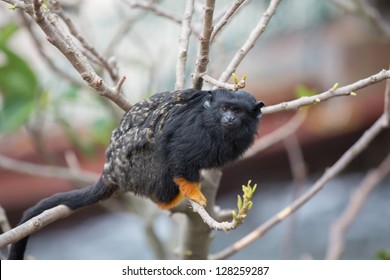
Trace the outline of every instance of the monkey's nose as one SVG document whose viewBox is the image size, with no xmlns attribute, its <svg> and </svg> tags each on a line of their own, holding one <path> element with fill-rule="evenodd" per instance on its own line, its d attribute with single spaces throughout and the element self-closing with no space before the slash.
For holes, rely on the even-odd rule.
<svg viewBox="0 0 390 280">
<path fill-rule="evenodd" d="M 237 128 L 239 125 L 235 118 L 224 118 L 222 121 L 222 125 L 226 127 L 227 128 L 231 129 L 233 128 Z"/>
</svg>

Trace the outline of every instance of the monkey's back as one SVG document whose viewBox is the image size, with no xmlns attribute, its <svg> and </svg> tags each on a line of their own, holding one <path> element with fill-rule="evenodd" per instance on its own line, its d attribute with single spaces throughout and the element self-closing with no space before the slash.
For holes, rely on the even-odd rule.
<svg viewBox="0 0 390 280">
<path fill-rule="evenodd" d="M 103 172 L 103 179 L 108 183 L 115 184 L 123 191 L 131 191 L 137 194 L 147 196 L 152 198 L 155 191 L 156 185 L 163 183 L 161 179 L 167 171 L 166 164 L 162 158 L 156 155 L 156 139 L 161 132 L 166 122 L 173 117 L 175 109 L 179 107 L 185 106 L 185 99 L 181 90 L 174 92 L 166 92 L 158 93 L 147 99 L 133 105 L 129 111 L 124 116 L 120 124 L 113 132 L 110 140 L 110 144 L 106 152 L 106 161 Z"/>
</svg>

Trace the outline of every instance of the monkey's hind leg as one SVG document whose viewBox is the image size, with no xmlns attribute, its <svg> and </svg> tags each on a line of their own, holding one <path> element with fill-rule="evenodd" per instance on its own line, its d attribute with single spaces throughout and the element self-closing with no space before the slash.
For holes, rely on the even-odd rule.
<svg viewBox="0 0 390 280">
<path fill-rule="evenodd" d="M 206 205 L 207 201 L 200 189 L 200 183 L 198 182 L 191 182 L 186 179 L 182 177 L 177 177 L 179 178 L 174 178 L 175 183 L 179 186 L 180 193 L 182 193 L 182 194 L 190 199 L 195 201 L 201 205 L 204 206 Z"/>
<path fill-rule="evenodd" d="M 205 198 L 200 189 L 200 183 L 198 182 L 191 182 L 186 179 L 182 177 L 177 177 L 179 178 L 174 178 L 174 182 L 178 185 L 179 189 L 179 193 L 174 199 L 169 202 L 165 203 L 159 203 L 158 206 L 162 209 L 168 209 L 172 208 L 176 206 L 186 197 L 197 202 L 198 203 L 203 206 L 205 206 L 207 202 L 206 198 Z"/>
<path fill-rule="evenodd" d="M 171 201 L 167 202 L 160 202 L 157 204 L 159 208 L 164 210 L 168 210 L 176 206 L 181 203 L 185 196 L 182 192 L 179 192 Z"/>
</svg>

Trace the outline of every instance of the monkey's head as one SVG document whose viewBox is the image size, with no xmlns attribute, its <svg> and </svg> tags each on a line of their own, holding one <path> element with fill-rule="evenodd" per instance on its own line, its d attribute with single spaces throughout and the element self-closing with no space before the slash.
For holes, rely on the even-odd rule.
<svg viewBox="0 0 390 280">
<path fill-rule="evenodd" d="M 253 136 L 256 132 L 258 122 L 262 114 L 261 109 L 264 105 L 264 103 L 255 99 L 252 95 L 247 92 L 240 90 L 235 92 L 223 89 L 219 89 L 214 91 L 210 91 L 203 104 L 205 111 L 204 121 L 206 126 L 215 128 L 219 126 L 220 129 L 223 134 L 240 138 L 249 135 Z"/>
</svg>

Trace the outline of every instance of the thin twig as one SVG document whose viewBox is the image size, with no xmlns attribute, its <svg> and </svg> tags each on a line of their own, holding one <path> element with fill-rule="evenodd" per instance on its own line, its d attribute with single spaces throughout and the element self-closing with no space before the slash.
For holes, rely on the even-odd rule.
<svg viewBox="0 0 390 280">
<path fill-rule="evenodd" d="M 308 110 L 304 109 L 296 113 L 295 116 L 290 119 L 287 123 L 270 133 L 266 135 L 261 137 L 261 139 L 257 140 L 246 152 L 242 158 L 245 159 L 253 156 L 260 152 L 265 150 L 277 143 L 281 142 L 284 139 L 295 132 L 302 124 L 306 118 Z"/>
<path fill-rule="evenodd" d="M 221 75 L 219 79 L 220 82 L 227 82 L 231 75 L 235 72 L 238 66 L 248 53 L 254 46 L 259 37 L 263 34 L 272 17 L 275 13 L 278 5 L 280 4 L 281 0 L 271 0 L 269 5 L 256 27 L 252 31 L 249 36 L 247 40 L 238 51 L 233 58 L 229 64 L 226 69 Z"/>
<path fill-rule="evenodd" d="M 118 69 L 113 68 L 106 58 L 103 57 L 85 38 L 81 33 L 73 22 L 63 11 L 59 1 L 58 0 L 54 0 L 50 2 L 52 7 L 54 8 L 53 11 L 59 15 L 65 23 L 69 29 L 70 33 L 80 42 L 82 46 L 94 56 L 103 66 L 108 72 L 113 82 L 117 82 L 119 78 L 118 75 Z"/>
<path fill-rule="evenodd" d="M 194 5 L 194 0 L 187 0 L 185 9 L 182 22 L 181 33 L 179 39 L 179 47 L 176 66 L 176 79 L 175 90 L 181 90 L 184 88 L 185 80 L 186 64 L 188 51 L 189 41 L 191 33 L 190 25 L 193 13 Z"/>
<path fill-rule="evenodd" d="M 170 20 L 179 24 L 182 24 L 182 20 L 181 18 L 174 15 L 169 12 L 162 9 L 153 3 L 153 2 L 141 0 L 126 0 L 125 2 L 132 8 L 138 8 L 150 11 L 154 13 L 155 15 L 166 18 Z"/>
<path fill-rule="evenodd" d="M 371 76 L 367 78 L 362 79 L 356 82 L 343 87 L 339 87 L 335 89 L 331 88 L 324 92 L 316 95 L 310 96 L 306 96 L 287 102 L 283 102 L 278 104 L 265 107 L 262 110 L 263 114 L 275 113 L 277 112 L 291 110 L 296 110 L 304 106 L 315 104 L 317 104 L 321 102 L 337 96 L 342 96 L 355 95 L 354 92 L 360 89 L 368 86 L 382 81 L 390 78 L 390 70 L 383 69 L 378 73 Z"/>
<path fill-rule="evenodd" d="M 0 226 L 1 232 L 6 232 L 10 230 L 11 228 L 11 227 L 7 218 L 7 216 L 3 207 L 0 204 Z"/>
<path fill-rule="evenodd" d="M 215 0 L 207 0 L 204 7 L 204 11 L 203 20 L 204 18 L 202 33 L 199 38 L 200 42 L 200 45 L 197 57 L 196 66 L 195 70 L 192 76 L 193 89 L 201 89 L 203 85 L 203 80 L 200 75 L 206 72 L 206 71 L 209 60 L 210 44 L 210 38 L 213 28 L 212 23 L 213 25 L 213 19 L 215 3 Z"/>
<path fill-rule="evenodd" d="M 390 126 L 390 80 L 389 78 L 386 82 L 385 94 L 384 101 L 384 110 L 386 117 L 386 125 L 389 126 Z"/>
<path fill-rule="evenodd" d="M 323 188 L 327 182 L 328 182 L 346 168 L 349 163 L 368 146 L 375 137 L 385 128 L 385 118 L 383 114 L 357 141 L 352 147 L 351 147 L 329 168 L 325 172 L 308 191 L 274 216 L 261 225 L 256 229 L 237 242 L 212 256 L 213 259 L 225 259 L 246 247 L 269 231 L 272 228 L 279 223 L 287 218 L 301 207 L 311 198 Z"/>
<path fill-rule="evenodd" d="M 129 4 L 130 7 L 144 9 L 145 11 L 149 11 L 160 17 L 165 18 L 175 23 L 182 25 L 182 18 L 179 17 L 169 12 L 164 10 L 159 7 L 154 3 L 146 1 L 125 0 L 124 1 Z M 195 36 L 195 37 L 199 37 L 200 35 L 199 31 L 190 26 L 191 34 Z"/>
<path fill-rule="evenodd" d="M 390 26 L 383 17 L 382 17 L 380 13 L 369 1 L 365 0 L 346 1 L 338 0 L 328 0 L 336 6 L 341 9 L 348 13 L 350 13 L 362 17 L 362 16 L 369 20 L 374 26 L 388 38 L 390 38 Z"/>
<path fill-rule="evenodd" d="M 200 74 L 200 77 L 205 81 L 218 88 L 224 88 L 226 89 L 235 91 L 239 89 L 245 88 L 246 83 L 246 79 L 242 79 L 237 83 L 233 84 L 227 83 L 223 83 L 215 79 L 208 75 L 209 74 L 203 73 L 205 74 Z"/>
<path fill-rule="evenodd" d="M 11 230 L 11 227 L 9 222 L 5 211 L 1 204 L 0 206 L 0 234 L 7 232 Z M 1 253 L 0 256 L 0 260 L 4 259 L 4 257 Z M 10 249 L 10 245 L 9 248 L 7 249 Z"/>
<path fill-rule="evenodd" d="M 390 155 L 389 153 L 380 165 L 365 176 L 359 187 L 355 190 L 350 199 L 350 201 L 346 208 L 340 217 L 332 224 L 330 232 L 329 245 L 326 255 L 326 259 L 339 259 L 341 256 L 344 249 L 344 235 L 351 225 L 363 207 L 371 192 L 390 171 Z"/>
<path fill-rule="evenodd" d="M 307 175 L 307 170 L 301 146 L 297 138 L 294 134 L 289 137 L 284 139 L 284 145 L 286 149 L 288 157 L 293 180 L 292 201 L 296 200 L 299 196 L 304 186 Z M 282 253 L 284 259 L 290 259 L 293 247 L 294 241 L 294 235 L 297 222 L 297 213 L 291 216 L 289 220 L 286 221 L 287 224 L 283 240 L 282 241 Z"/>
<path fill-rule="evenodd" d="M 199 204 L 191 200 L 189 200 L 189 202 L 191 206 L 193 211 L 199 214 L 205 224 L 209 225 L 210 228 L 221 231 L 229 231 L 234 229 L 237 228 L 238 224 L 233 220 L 229 222 L 219 222 L 212 218 L 206 210 Z"/>
<path fill-rule="evenodd" d="M 370 20 L 381 32 L 387 36 L 387 38 L 390 38 L 390 26 L 386 20 L 382 17 L 380 13 L 369 1 L 365 0 L 361 0 L 357 2 L 360 3 L 360 7 L 364 12 L 364 13 Z"/>
<path fill-rule="evenodd" d="M 228 22 L 238 9 L 246 0 L 237 0 L 233 2 L 233 3 L 223 16 L 218 22 L 215 26 L 211 34 L 210 38 L 210 42 L 214 42 L 213 41 L 215 37 L 222 29 Z"/>
<path fill-rule="evenodd" d="M 49 166 L 29 163 L 19 160 L 12 159 L 2 155 L 0 155 L 0 168 L 6 170 L 22 173 L 29 174 L 35 176 L 49 177 L 62 179 L 69 180 L 81 183 L 91 184 L 96 182 L 100 175 L 96 173 L 85 171 L 69 169 L 69 168 Z"/>
<path fill-rule="evenodd" d="M 35 46 L 37 51 L 46 62 L 49 67 L 50 68 L 56 73 L 57 73 L 62 77 L 63 77 L 72 83 L 78 86 L 82 87 L 86 87 L 86 85 L 79 80 L 69 74 L 57 66 L 44 50 L 44 49 L 41 43 L 35 35 L 33 31 L 26 15 L 24 12 L 20 12 L 20 15 L 23 21 L 24 26 L 26 27 Z"/>
<path fill-rule="evenodd" d="M 68 166 L 70 170 L 75 170 L 79 171 L 81 170 L 79 161 L 78 161 L 76 153 L 72 150 L 69 150 L 65 152 L 64 156 L 66 163 Z"/>
<path fill-rule="evenodd" d="M 143 18 L 146 12 L 145 12 L 137 14 L 133 17 L 129 17 L 125 19 L 125 20 L 120 26 L 116 32 L 113 32 L 114 35 L 107 45 L 107 46 L 104 52 L 104 55 L 110 57 L 114 51 L 114 50 L 120 43 L 120 42 L 128 37 L 127 35 L 134 27 L 136 22 Z"/>
</svg>

